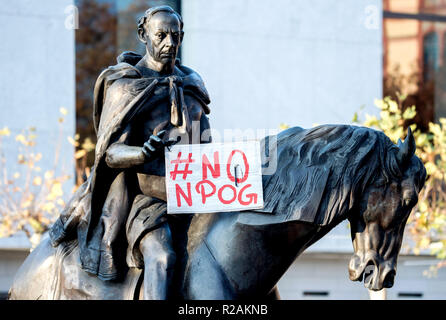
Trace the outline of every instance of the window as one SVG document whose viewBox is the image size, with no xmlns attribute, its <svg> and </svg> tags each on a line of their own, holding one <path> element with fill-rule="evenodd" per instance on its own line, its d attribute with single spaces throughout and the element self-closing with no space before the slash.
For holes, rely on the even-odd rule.
<svg viewBox="0 0 446 320">
<path fill-rule="evenodd" d="M 436 121 L 441 117 L 446 117 L 446 87 L 444 87 L 446 71 L 444 63 L 446 55 L 445 49 L 446 31 L 446 0 L 384 0 L 383 40 L 384 58 L 383 64 L 384 70 L 383 95 L 396 98 L 398 92 L 407 95 L 407 99 L 403 104 L 403 108 L 416 104 L 418 114 L 415 121 L 422 130 L 427 130 L 429 122 Z"/>
<path fill-rule="evenodd" d="M 398 295 L 399 298 L 421 298 L 423 297 L 423 293 L 417 292 L 399 292 Z"/>
<path fill-rule="evenodd" d="M 426 82 L 434 80 L 435 73 L 438 69 L 439 62 L 438 58 L 439 54 L 439 44 L 438 37 L 437 33 L 433 31 L 423 36 L 423 81 Z"/>
<path fill-rule="evenodd" d="M 309 297 L 327 297 L 329 296 L 329 292 L 327 291 L 304 291 L 303 294 L 304 296 Z"/>
</svg>

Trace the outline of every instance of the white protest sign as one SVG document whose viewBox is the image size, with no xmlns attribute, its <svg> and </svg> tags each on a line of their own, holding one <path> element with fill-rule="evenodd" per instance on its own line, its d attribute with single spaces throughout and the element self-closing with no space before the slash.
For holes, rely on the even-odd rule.
<svg viewBox="0 0 446 320">
<path fill-rule="evenodd" d="M 167 209 L 168 213 L 204 213 L 228 211 L 237 211 L 263 208 L 263 195 L 260 150 L 260 141 L 246 141 L 242 142 L 218 143 L 186 145 L 175 145 L 165 150 L 166 172 Z"/>
</svg>

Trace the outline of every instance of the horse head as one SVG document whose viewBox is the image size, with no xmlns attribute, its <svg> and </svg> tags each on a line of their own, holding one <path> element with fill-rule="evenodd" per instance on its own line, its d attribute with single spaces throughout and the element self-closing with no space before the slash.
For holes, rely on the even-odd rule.
<svg viewBox="0 0 446 320">
<path fill-rule="evenodd" d="M 396 273 L 397 259 L 401 247 L 405 225 L 412 209 L 418 201 L 418 194 L 423 186 L 426 178 L 426 171 L 419 158 L 414 155 L 415 149 L 415 141 L 409 127 L 407 136 L 404 142 L 399 141 L 398 146 L 392 149 L 392 160 L 390 161 L 393 171 L 399 172 L 398 177 L 390 178 L 384 174 L 378 176 L 365 189 L 356 208 L 349 216 L 354 252 L 349 264 L 349 276 L 352 281 L 360 281 L 364 280 L 364 284 L 367 288 L 375 291 L 392 287 Z"/>
</svg>

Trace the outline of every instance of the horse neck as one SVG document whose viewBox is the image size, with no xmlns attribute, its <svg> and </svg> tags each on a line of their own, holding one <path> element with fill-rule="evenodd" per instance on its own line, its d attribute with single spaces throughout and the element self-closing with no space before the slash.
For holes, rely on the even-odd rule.
<svg viewBox="0 0 446 320">
<path fill-rule="evenodd" d="M 271 285 L 273 288 L 276 284 L 298 257 L 309 247 L 327 234 L 341 222 L 346 219 L 345 217 L 334 219 L 330 224 L 324 226 L 319 226 L 297 221 L 286 222 L 279 224 L 270 226 L 277 233 L 273 240 L 280 246 L 288 247 L 289 249 L 285 254 L 281 256 L 277 264 L 268 266 L 269 270 L 270 279 L 274 279 Z M 279 240 L 285 236 L 288 238 L 286 239 Z"/>
<path fill-rule="evenodd" d="M 201 222 L 193 224 L 195 229 L 204 235 L 204 239 L 200 237 L 196 240 L 203 239 L 212 256 L 218 263 L 232 283 L 233 287 L 241 288 L 239 294 L 261 294 L 273 288 L 285 272 L 299 255 L 312 244 L 321 238 L 343 220 L 336 219 L 328 225 L 323 227 L 308 223 L 297 221 L 290 221 L 284 222 L 277 219 L 278 215 L 272 214 L 261 214 L 252 212 L 241 212 L 239 213 L 221 213 L 213 215 L 200 217 Z"/>
<path fill-rule="evenodd" d="M 220 213 L 209 227 L 209 231 L 204 240 L 211 253 L 235 288 L 239 288 L 238 294 L 263 294 L 274 287 L 280 278 L 286 271 L 314 234 L 318 228 L 310 224 L 296 222 L 263 224 L 248 224 L 242 222 L 245 215 L 254 214 L 245 212 L 236 214 L 228 213 Z"/>
</svg>

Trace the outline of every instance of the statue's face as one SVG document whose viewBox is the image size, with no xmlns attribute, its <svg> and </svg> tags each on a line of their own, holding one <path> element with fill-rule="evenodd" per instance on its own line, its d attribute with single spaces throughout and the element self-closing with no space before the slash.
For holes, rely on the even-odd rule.
<svg viewBox="0 0 446 320">
<path fill-rule="evenodd" d="M 142 38 L 145 40 L 148 54 L 150 55 L 153 60 L 162 65 L 173 65 L 175 62 L 180 44 L 182 39 L 182 32 L 180 28 L 180 22 L 176 15 L 166 12 L 159 12 L 153 15 L 145 27 L 145 33 Z"/>
</svg>

